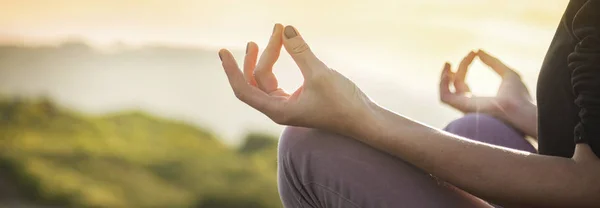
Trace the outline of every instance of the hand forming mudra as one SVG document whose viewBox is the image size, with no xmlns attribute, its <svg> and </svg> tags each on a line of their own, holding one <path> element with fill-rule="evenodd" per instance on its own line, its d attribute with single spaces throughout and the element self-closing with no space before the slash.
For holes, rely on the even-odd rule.
<svg viewBox="0 0 600 208">
<path fill-rule="evenodd" d="M 351 81 L 319 60 L 295 28 L 276 24 L 267 47 L 258 60 L 258 46 L 252 42 L 248 43 L 242 74 L 233 56 L 229 51 L 224 49 L 218 52 L 231 86 L 237 98 L 266 115 L 278 124 L 324 129 L 340 133 L 344 133 L 360 127 L 354 121 L 361 119 L 368 110 L 371 103 L 370 99 Z M 278 87 L 278 82 L 273 72 L 273 66 L 279 57 L 282 45 L 291 56 L 299 68 L 304 78 L 303 84 L 294 92 L 290 94 Z"/>
<path fill-rule="evenodd" d="M 600 92 L 597 87 L 600 76 L 598 63 L 600 36 L 597 12 L 600 5 L 595 1 L 571 1 L 568 8 L 577 10 L 569 10 L 563 18 L 573 23 L 570 27 L 559 27 L 544 65 L 538 85 L 539 109 L 533 102 L 527 89 L 516 72 L 497 59 L 482 51 L 470 53 L 453 73 L 449 64 L 444 65 L 439 88 L 441 101 L 465 113 L 475 112 L 490 115 L 501 120 L 497 122 L 518 136 L 489 135 L 485 137 L 503 137 L 503 141 L 525 142 L 513 127 L 530 136 L 537 137 L 537 131 L 546 133 L 539 138 L 540 153 L 488 143 L 478 136 L 467 138 L 419 123 L 375 104 L 351 81 L 319 60 L 295 28 L 276 24 L 268 45 L 258 60 L 258 46 L 252 42 L 248 44 L 242 73 L 231 53 L 225 49 L 218 52 L 233 91 L 240 100 L 260 111 L 279 124 L 309 128 L 287 127 L 280 141 L 279 172 L 282 201 L 289 207 L 323 202 L 332 207 L 342 207 L 336 202 L 347 202 L 339 199 L 351 199 L 354 206 L 359 202 L 361 207 L 398 207 L 410 200 L 418 207 L 492 207 L 484 200 L 508 207 L 598 207 L 600 188 L 600 164 L 597 127 L 599 123 L 598 105 Z M 471 96 L 469 88 L 464 81 L 468 66 L 476 56 L 503 78 L 496 96 L 490 97 Z M 279 88 L 277 80 L 272 72 L 283 45 L 305 77 L 302 86 L 290 95 Z M 331 198 L 312 187 L 312 176 L 319 176 L 327 190 L 333 189 L 337 193 L 354 193 Z M 410 191 L 397 195 L 398 191 L 422 176 L 426 178 L 416 185 L 419 191 Z M 356 177 L 343 173 L 364 169 L 370 170 Z M 347 168 L 323 170 L 333 164 Z M 439 184 L 438 180 L 453 185 L 457 190 Z M 365 153 L 356 155 L 335 156 L 357 151 Z M 365 160 L 367 155 L 381 155 L 377 159 Z M 377 182 L 385 173 L 390 177 Z M 328 160 L 313 159 L 326 155 Z M 300 178 L 299 171 L 310 180 Z M 293 147 L 288 144 L 291 139 L 295 140 Z M 449 85 L 454 85 L 455 90 L 451 92 Z M 335 140 L 335 144 L 321 145 Z M 397 182 L 395 187 L 390 186 L 390 182 Z M 559 115 L 551 115 L 556 109 Z M 367 185 L 373 189 L 362 189 Z M 356 140 L 363 142 L 351 144 Z"/>
<path fill-rule="evenodd" d="M 469 139 L 424 125 L 375 104 L 351 81 L 319 60 L 294 27 L 276 24 L 267 48 L 258 60 L 258 47 L 252 42 L 247 45 L 243 74 L 231 53 L 225 49 L 218 52 L 233 91 L 240 100 L 260 111 L 279 124 L 315 128 L 295 131 L 312 132 L 309 136 L 334 137 L 341 135 L 355 139 L 381 152 L 388 153 L 396 157 L 389 163 L 401 167 L 407 167 L 405 162 L 419 168 L 419 172 L 410 172 L 407 181 L 411 181 L 421 174 L 426 173 L 437 177 L 433 183 L 421 183 L 418 187 L 432 187 L 429 192 L 422 192 L 424 201 L 414 202 L 420 204 L 434 202 L 445 208 L 448 200 L 434 200 L 436 196 L 453 197 L 454 207 L 491 207 L 483 199 L 503 205 L 526 207 L 596 207 L 600 202 L 597 197 L 600 192 L 600 161 L 588 143 L 574 144 L 573 158 L 559 157 L 518 150 Z M 533 104 L 528 92 L 517 73 L 489 54 L 480 51 L 469 53 L 456 72 L 452 72 L 449 63 L 444 66 L 440 84 L 440 97 L 442 101 L 466 113 L 479 112 L 492 115 L 501 119 L 531 136 L 537 137 L 537 107 Z M 477 56 L 504 79 L 495 97 L 470 96 L 464 79 L 469 63 Z M 290 95 L 280 88 L 273 72 L 273 67 L 279 56 L 283 45 L 298 66 L 304 78 L 302 86 Z M 594 91 L 593 85 L 597 72 L 584 68 L 582 77 L 590 79 L 583 82 L 585 92 Z M 359 187 L 373 182 L 368 177 L 363 181 L 352 178 L 339 179 L 344 174 L 336 174 L 336 181 L 343 181 L 344 187 L 351 183 Z M 363 197 L 365 204 L 378 203 L 394 203 L 398 196 L 390 196 L 387 201 L 381 201 L 376 198 Z M 463 191 L 454 191 L 439 186 L 437 179 L 446 182 Z M 283 194 L 283 201 L 289 204 L 299 203 L 298 198 Z M 320 153 L 331 151 L 349 146 L 338 140 L 339 144 Z M 376 188 L 386 193 L 395 193 L 385 188 L 389 179 Z M 296 163 L 307 164 L 302 158 L 311 152 L 305 149 L 300 159 L 296 158 Z M 289 180 L 293 178 L 285 175 L 287 171 L 281 171 L 279 176 Z M 370 161 L 369 169 L 382 161 Z M 597 97 L 585 97 L 581 98 L 591 102 Z M 388 165 L 378 170 L 390 171 Z M 584 54 L 576 58 L 597 56 Z M 314 129 L 327 130 L 315 134 Z M 409 199 L 414 199 L 411 194 L 403 196 Z M 394 207 L 407 201 L 396 202 Z M 451 83 L 455 87 L 455 91 L 450 90 Z M 281 155 L 278 160 L 285 162 L 289 157 L 282 160 Z M 290 167 L 278 166 L 283 170 Z M 339 160 L 331 163 L 347 161 Z"/>
</svg>

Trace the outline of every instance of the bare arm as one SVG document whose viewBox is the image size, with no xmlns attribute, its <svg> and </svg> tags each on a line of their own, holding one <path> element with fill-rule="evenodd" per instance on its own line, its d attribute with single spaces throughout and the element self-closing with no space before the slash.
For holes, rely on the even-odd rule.
<svg viewBox="0 0 600 208">
<path fill-rule="evenodd" d="M 232 54 L 226 50 L 221 50 L 219 54 L 222 64 L 235 95 L 242 101 L 266 115 L 278 124 L 316 128 L 350 136 L 381 150 L 397 156 L 410 163 L 452 184 L 477 196 L 494 201 L 499 204 L 542 207 L 595 207 L 600 203 L 600 161 L 586 144 L 578 144 L 573 158 L 552 157 L 526 153 L 482 143 L 452 135 L 416 122 L 387 110 L 375 104 L 351 81 L 319 60 L 296 30 L 290 26 L 284 28 L 277 24 L 269 44 L 256 65 L 257 50 L 254 44 L 249 44 L 244 69 L 246 76 L 241 72 Z M 277 59 L 282 44 L 297 64 L 304 78 L 303 85 L 294 92 L 289 94 L 279 89 L 271 68 Z M 251 75 L 251 71 L 262 72 Z"/>
<path fill-rule="evenodd" d="M 440 97 L 441 101 L 464 113 L 470 113 L 474 112 L 485 113 L 496 117 L 510 124 L 515 128 L 536 139 L 537 139 L 537 108 L 533 102 L 528 90 L 522 81 L 519 74 L 496 58 L 481 49 L 476 52 L 470 52 L 461 62 L 458 66 L 456 72 L 452 72 L 450 63 L 445 63 L 440 83 Z M 471 90 L 465 80 L 466 75 L 470 65 L 476 57 L 498 74 L 503 79 L 496 95 L 492 97 L 483 97 L 471 94 Z M 451 91 L 450 85 L 454 85 L 454 91 Z"/>
<path fill-rule="evenodd" d="M 446 181 L 477 196 L 487 199 L 502 205 L 512 205 L 542 207 L 597 207 L 600 203 L 600 161 L 586 144 L 578 144 L 573 159 L 532 154 L 478 142 L 459 137 L 421 124 L 377 106 L 373 106 L 369 117 L 357 125 L 364 126 L 357 131 L 351 133 L 353 137 L 372 146 L 397 156 Z"/>
</svg>

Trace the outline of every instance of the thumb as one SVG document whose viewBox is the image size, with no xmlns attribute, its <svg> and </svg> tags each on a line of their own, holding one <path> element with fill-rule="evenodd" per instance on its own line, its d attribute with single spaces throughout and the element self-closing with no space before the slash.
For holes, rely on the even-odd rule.
<svg viewBox="0 0 600 208">
<path fill-rule="evenodd" d="M 302 73 L 305 78 L 310 75 L 316 70 L 323 68 L 327 68 L 324 63 L 321 62 L 311 50 L 307 43 L 303 39 L 295 28 L 291 26 L 286 26 L 284 30 L 284 41 L 283 43 L 286 50 L 291 56 L 300 69 Z"/>
<path fill-rule="evenodd" d="M 511 71 L 511 69 L 498 59 L 485 51 L 481 49 L 479 49 L 477 53 L 479 57 L 479 58 L 484 64 L 488 66 L 493 70 L 499 75 L 502 77 L 504 76 L 506 71 Z"/>
</svg>

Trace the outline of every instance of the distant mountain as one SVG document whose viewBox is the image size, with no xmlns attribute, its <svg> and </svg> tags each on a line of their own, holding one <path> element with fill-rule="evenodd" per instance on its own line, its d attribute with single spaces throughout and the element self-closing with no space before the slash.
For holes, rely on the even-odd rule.
<svg viewBox="0 0 600 208">
<path fill-rule="evenodd" d="M 120 112 L 99 116 L 92 116 L 60 106 L 47 99 L 4 98 L 0 103 L 0 178 L 0 182 L 16 182 L 16 185 L 0 187 L 0 195 L 10 197 L 0 197 L 0 205 L 31 204 L 41 204 L 82 207 L 239 207 L 281 207 L 276 187 L 276 143 L 275 138 L 261 134 L 251 134 L 238 151 L 226 146 L 210 132 L 179 121 L 161 118 L 139 111 Z"/>
<path fill-rule="evenodd" d="M 277 134 L 283 127 L 276 125 L 266 117 L 237 100 L 233 94 L 221 67 L 216 50 L 190 47 L 151 45 L 140 47 L 133 47 L 125 45 L 109 50 L 98 50 L 79 41 L 71 41 L 55 46 L 0 46 L 0 93 L 29 97 L 47 96 L 62 104 L 88 113 L 99 114 L 126 109 L 131 110 L 140 110 L 210 128 L 227 144 L 239 144 L 242 137 L 249 131 L 254 130 L 265 131 Z M 376 69 L 356 71 L 339 69 L 356 82 L 362 89 L 377 102 L 390 109 L 434 126 L 441 127 L 447 122 L 457 116 L 456 112 L 440 108 L 435 89 L 438 75 L 432 76 L 430 70 L 412 70 L 386 71 L 392 74 L 403 74 L 397 77 L 376 75 Z M 289 89 L 297 86 L 301 81 L 301 76 L 290 59 L 284 53 L 276 71 L 283 87 Z M 234 52 L 241 65 L 243 51 Z"/>
<path fill-rule="evenodd" d="M 223 136 L 224 141 L 231 144 L 239 144 L 239 138 L 247 132 L 247 128 L 257 123 L 272 124 L 266 128 L 258 128 L 275 132 L 279 128 L 235 99 L 220 66 L 216 52 L 206 49 L 150 45 L 142 47 L 122 47 L 116 50 L 100 51 L 81 42 L 74 41 L 55 46 L 45 46 L 29 47 L 5 45 L 0 47 L 0 93 L 28 97 L 47 96 L 66 105 L 86 112 L 99 114 L 124 109 L 148 111 L 162 116 L 183 120 L 211 128 Z"/>
</svg>

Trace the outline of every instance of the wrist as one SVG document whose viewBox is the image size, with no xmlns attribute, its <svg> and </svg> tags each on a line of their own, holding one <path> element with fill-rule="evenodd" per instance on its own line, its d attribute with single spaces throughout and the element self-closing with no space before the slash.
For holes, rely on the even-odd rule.
<svg viewBox="0 0 600 208">
<path fill-rule="evenodd" d="M 504 107 L 503 111 L 499 117 L 501 119 L 505 121 L 526 134 L 535 138 L 537 138 L 537 106 L 530 101 L 523 101 L 519 102 L 512 102 Z"/>
<path fill-rule="evenodd" d="M 371 101 L 365 101 L 365 107 L 360 109 L 358 113 L 354 114 L 357 115 L 351 120 L 347 130 L 348 136 L 358 139 L 362 139 L 368 137 L 372 137 L 373 133 L 378 131 L 379 127 L 378 127 L 381 120 L 381 112 L 383 108 L 377 104 Z"/>
<path fill-rule="evenodd" d="M 361 113 L 361 117 L 356 120 L 349 136 L 364 142 L 368 140 L 379 140 L 390 136 L 390 134 L 395 134 L 403 128 L 411 128 L 410 126 L 411 122 L 405 122 L 407 121 L 411 121 L 373 102 L 369 102 L 366 108 Z"/>
<path fill-rule="evenodd" d="M 491 115 L 507 122 L 512 122 L 515 118 L 516 115 L 517 117 L 530 102 L 526 101 L 507 100 L 501 99 L 497 101 L 497 107 L 492 111 L 494 112 L 489 112 L 490 114 Z"/>
</svg>

